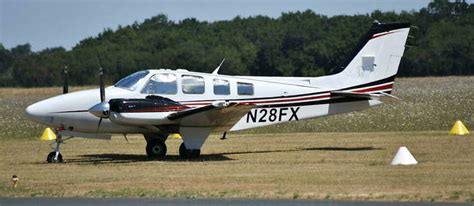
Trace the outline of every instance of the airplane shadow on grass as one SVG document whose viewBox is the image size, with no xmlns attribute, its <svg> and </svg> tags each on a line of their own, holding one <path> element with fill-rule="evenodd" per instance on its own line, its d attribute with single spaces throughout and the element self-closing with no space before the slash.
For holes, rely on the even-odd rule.
<svg viewBox="0 0 474 206">
<path fill-rule="evenodd" d="M 169 162 L 198 162 L 229 161 L 236 160 L 231 158 L 227 157 L 227 155 L 255 154 L 276 153 L 290 152 L 307 151 L 324 151 L 347 152 L 362 151 L 383 150 L 383 148 L 365 147 L 317 147 L 315 148 L 302 148 L 283 150 L 268 150 L 233 152 L 229 152 L 210 154 L 203 154 L 198 158 L 189 160 L 185 159 L 181 159 L 178 155 L 168 155 L 163 159 L 154 160 L 150 159 L 144 154 L 113 154 L 109 153 L 103 154 L 88 154 L 82 155 L 78 158 L 70 159 L 66 159 L 65 164 L 119 164 L 123 163 L 146 162 L 158 161 Z"/>
<path fill-rule="evenodd" d="M 314 148 L 302 148 L 283 150 L 268 150 L 252 151 L 234 152 L 220 153 L 222 155 L 247 154 L 256 154 L 273 153 L 288 152 L 309 151 L 364 151 L 379 150 L 383 150 L 383 148 L 365 147 L 316 147 Z"/>
<path fill-rule="evenodd" d="M 234 160 L 223 155 L 217 154 L 202 154 L 199 158 L 193 159 L 188 159 L 190 160 L 180 158 L 179 155 L 168 155 L 162 159 L 152 159 L 148 158 L 145 154 L 113 154 L 108 153 L 104 154 L 90 154 L 80 155 L 80 158 L 70 159 L 66 159 L 66 163 L 73 164 L 118 164 L 123 163 L 146 162 L 152 162 L 156 161 L 171 162 L 196 162 L 219 161 L 227 161 Z"/>
</svg>

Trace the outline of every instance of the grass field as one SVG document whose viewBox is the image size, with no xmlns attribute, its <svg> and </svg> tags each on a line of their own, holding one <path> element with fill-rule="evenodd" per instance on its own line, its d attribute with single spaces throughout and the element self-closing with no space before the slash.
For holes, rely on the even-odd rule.
<svg viewBox="0 0 474 206">
<path fill-rule="evenodd" d="M 145 141 L 139 137 L 131 138 L 129 143 L 118 137 L 110 141 L 76 139 L 69 142 L 62 148 L 66 163 L 53 165 L 45 163 L 45 156 L 50 150 L 45 142 L 26 140 L 16 140 L 4 141 L 0 146 L 0 196 L 70 196 L 113 197 L 131 196 L 136 197 L 177 197 L 200 198 L 208 197 L 219 198 L 225 197 L 242 198 L 281 198 L 425 201 L 474 201 L 474 138 L 470 136 L 449 136 L 444 132 L 428 132 L 382 133 L 302 133 L 292 134 L 230 135 L 228 140 L 222 141 L 216 136 L 212 136 L 203 148 L 203 157 L 195 161 L 183 161 L 178 158 L 177 150 L 180 140 L 174 139 L 168 140 L 168 145 L 170 157 L 165 161 L 148 161 L 144 153 Z M 420 163 L 414 166 L 390 166 L 389 162 L 399 146 L 407 146 Z M 16 173 L 20 178 L 19 186 L 15 189 L 11 188 L 10 176 Z"/>
<path fill-rule="evenodd" d="M 36 141 L 43 127 L 25 119 L 23 113 L 26 106 L 38 100 L 59 94 L 62 88 L 16 89 L 0 88 L 0 196 L 79 196 L 102 197 L 132 196 L 141 197 L 225 197 L 380 200 L 425 201 L 474 201 L 474 136 L 448 136 L 447 132 L 456 120 L 461 119 L 469 129 L 474 128 L 474 77 L 447 77 L 443 78 L 423 78 L 397 79 L 394 95 L 401 97 L 404 101 L 397 104 L 386 105 L 364 111 L 289 124 L 280 125 L 230 134 L 228 140 L 222 141 L 212 135 L 203 148 L 203 157 L 195 161 L 181 161 L 176 154 L 180 140 L 168 140 L 168 149 L 170 156 L 167 161 L 148 161 L 144 153 L 145 141 L 139 136 L 130 138 L 130 144 L 117 136 L 111 141 L 73 139 L 62 147 L 66 163 L 55 165 L 45 164 L 45 158 L 50 149 L 47 142 Z M 390 166 L 389 162 L 399 146 L 407 146 L 420 163 L 415 166 Z M 17 174 L 20 178 L 19 187 L 12 189 L 10 179 L 12 174 Z M 85 89 L 81 87 L 72 90 Z"/>
</svg>

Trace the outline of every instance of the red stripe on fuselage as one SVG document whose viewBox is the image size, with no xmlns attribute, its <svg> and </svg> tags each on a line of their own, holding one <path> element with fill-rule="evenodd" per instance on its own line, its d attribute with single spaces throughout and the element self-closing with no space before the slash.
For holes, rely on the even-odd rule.
<svg viewBox="0 0 474 206">
<path fill-rule="evenodd" d="M 370 88 L 365 89 L 353 90 L 352 92 L 364 93 L 368 92 L 372 92 L 380 90 L 391 89 L 393 88 L 393 83 L 391 84 L 383 85 Z"/>
</svg>

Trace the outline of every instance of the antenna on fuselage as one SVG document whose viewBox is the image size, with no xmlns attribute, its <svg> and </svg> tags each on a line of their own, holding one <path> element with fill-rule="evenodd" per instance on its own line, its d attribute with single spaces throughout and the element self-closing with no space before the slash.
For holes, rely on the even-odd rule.
<svg viewBox="0 0 474 206">
<path fill-rule="evenodd" d="M 225 60 L 225 58 L 224 58 L 219 65 L 212 73 L 213 75 L 217 75 L 219 70 L 224 62 Z"/>
</svg>

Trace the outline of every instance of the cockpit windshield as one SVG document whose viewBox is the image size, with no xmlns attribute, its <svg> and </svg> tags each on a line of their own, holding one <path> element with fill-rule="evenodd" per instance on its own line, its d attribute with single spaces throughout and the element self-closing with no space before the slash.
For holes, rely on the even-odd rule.
<svg viewBox="0 0 474 206">
<path fill-rule="evenodd" d="M 118 81 L 114 86 L 116 87 L 123 88 L 131 90 L 135 90 L 138 82 L 140 80 L 149 74 L 149 71 L 138 71 L 140 72 L 136 72 Z"/>
</svg>

